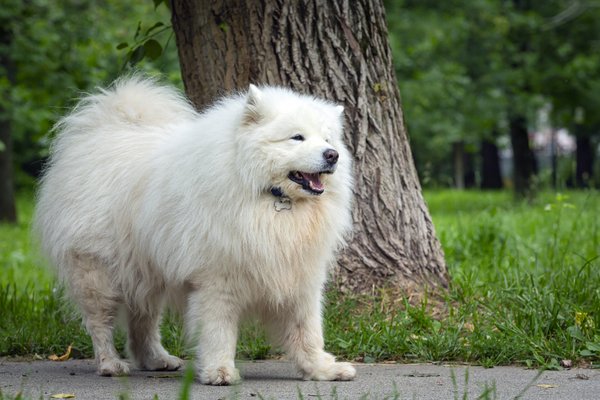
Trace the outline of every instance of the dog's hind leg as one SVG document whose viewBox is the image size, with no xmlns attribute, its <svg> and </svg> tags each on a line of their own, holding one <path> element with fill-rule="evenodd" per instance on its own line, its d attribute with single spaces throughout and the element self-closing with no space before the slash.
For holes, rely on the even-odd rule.
<svg viewBox="0 0 600 400">
<path fill-rule="evenodd" d="M 129 350 L 139 368 L 145 370 L 177 370 L 184 364 L 180 358 L 170 355 L 161 344 L 160 329 L 161 314 L 163 305 L 163 300 L 161 294 L 151 294 L 144 310 L 134 306 L 130 306 L 128 310 L 128 342 Z"/>
<path fill-rule="evenodd" d="M 110 279 L 107 267 L 96 258 L 92 256 L 73 255 L 69 260 L 70 267 L 68 281 L 72 295 L 81 308 L 86 328 L 92 339 L 95 356 L 98 368 L 98 374 L 104 376 L 111 376 L 128 375 L 129 367 L 125 361 L 121 360 L 114 346 L 113 336 L 114 324 L 120 302 L 120 296 Z"/>
</svg>

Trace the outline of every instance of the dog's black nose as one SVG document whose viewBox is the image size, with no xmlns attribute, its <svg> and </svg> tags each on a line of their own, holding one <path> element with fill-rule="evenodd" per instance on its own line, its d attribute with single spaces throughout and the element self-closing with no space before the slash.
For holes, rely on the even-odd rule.
<svg viewBox="0 0 600 400">
<path fill-rule="evenodd" d="M 332 149 L 327 149 L 323 154 L 323 156 L 326 162 L 330 165 L 335 165 L 337 162 L 339 158 L 339 154 L 336 150 Z"/>
</svg>

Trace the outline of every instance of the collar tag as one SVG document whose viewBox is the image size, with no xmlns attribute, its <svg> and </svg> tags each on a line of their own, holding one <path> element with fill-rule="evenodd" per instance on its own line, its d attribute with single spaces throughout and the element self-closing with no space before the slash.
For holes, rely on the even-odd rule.
<svg viewBox="0 0 600 400">
<path fill-rule="evenodd" d="M 291 210 L 292 208 L 292 203 L 290 198 L 281 196 L 283 197 L 278 197 L 274 202 L 274 207 L 277 212 L 280 212 L 284 210 Z"/>
<path fill-rule="evenodd" d="M 276 198 L 274 202 L 274 209 L 278 212 L 285 210 L 292 210 L 292 204 L 291 199 L 284 194 L 280 187 L 272 187 L 270 190 L 271 194 Z"/>
</svg>

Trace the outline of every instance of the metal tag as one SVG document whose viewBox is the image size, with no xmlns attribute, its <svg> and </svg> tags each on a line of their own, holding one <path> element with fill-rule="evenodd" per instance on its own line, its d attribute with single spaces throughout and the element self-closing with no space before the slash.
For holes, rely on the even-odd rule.
<svg viewBox="0 0 600 400">
<path fill-rule="evenodd" d="M 292 208 L 292 204 L 290 198 L 286 197 L 280 197 L 275 200 L 274 205 L 276 211 L 279 212 L 283 210 L 291 210 Z"/>
</svg>

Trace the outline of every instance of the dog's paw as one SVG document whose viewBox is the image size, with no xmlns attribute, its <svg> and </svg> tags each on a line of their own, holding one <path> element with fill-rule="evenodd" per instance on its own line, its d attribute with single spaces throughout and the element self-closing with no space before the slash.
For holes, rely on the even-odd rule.
<svg viewBox="0 0 600 400">
<path fill-rule="evenodd" d="M 146 359 L 140 362 L 140 369 L 151 371 L 172 371 L 180 369 L 184 365 L 184 361 L 177 357 L 168 354 L 163 356 L 155 358 L 150 359 Z"/>
<path fill-rule="evenodd" d="M 305 372 L 304 377 L 305 380 L 332 381 L 338 380 L 341 381 L 346 381 L 353 380 L 356 375 L 356 370 L 350 363 L 344 362 L 335 362 L 321 365 L 313 369 L 309 372 Z"/>
<path fill-rule="evenodd" d="M 104 376 L 120 376 L 129 375 L 130 372 L 128 363 L 122 360 L 114 358 L 110 358 L 102 360 L 99 364 L 97 371 L 99 375 Z"/>
<path fill-rule="evenodd" d="M 239 372 L 236 368 L 224 367 L 220 367 L 215 369 L 202 369 L 199 375 L 200 382 L 207 385 L 229 385 L 237 383 L 240 381 L 240 377 Z"/>
</svg>

